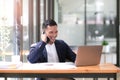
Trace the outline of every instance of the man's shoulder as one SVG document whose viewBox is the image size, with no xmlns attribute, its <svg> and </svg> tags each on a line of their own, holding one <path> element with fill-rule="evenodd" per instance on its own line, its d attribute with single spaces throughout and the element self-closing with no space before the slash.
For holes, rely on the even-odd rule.
<svg viewBox="0 0 120 80">
<path fill-rule="evenodd" d="M 31 44 L 31 47 L 38 45 L 36 44 L 38 43 L 35 43 Z"/>
<path fill-rule="evenodd" d="M 64 43 L 64 41 L 62 40 L 57 40 L 54 42 L 59 43 Z"/>
<path fill-rule="evenodd" d="M 55 43 L 61 45 L 59 44 L 63 45 L 67 45 L 66 44 L 64 40 L 56 40 Z"/>
<path fill-rule="evenodd" d="M 31 47 L 37 46 L 37 45 L 41 43 L 41 40 L 40 42 L 36 42 L 32 44 L 31 43 Z"/>
</svg>

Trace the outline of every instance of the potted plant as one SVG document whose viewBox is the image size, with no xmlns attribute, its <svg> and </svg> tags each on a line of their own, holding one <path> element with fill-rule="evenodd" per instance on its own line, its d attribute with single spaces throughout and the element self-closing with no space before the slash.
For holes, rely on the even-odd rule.
<svg viewBox="0 0 120 80">
<path fill-rule="evenodd" d="M 108 45 L 108 41 L 104 40 L 103 39 L 102 44 L 103 46 L 107 46 Z"/>
<path fill-rule="evenodd" d="M 103 52 L 107 53 L 111 50 L 110 49 L 108 41 L 104 40 L 102 41 L 103 51 Z"/>
</svg>

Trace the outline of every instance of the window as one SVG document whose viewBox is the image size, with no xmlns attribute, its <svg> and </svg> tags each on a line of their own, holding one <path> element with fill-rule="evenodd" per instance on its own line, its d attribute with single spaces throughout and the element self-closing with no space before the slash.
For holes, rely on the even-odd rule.
<svg viewBox="0 0 120 80">
<path fill-rule="evenodd" d="M 13 33 L 14 27 L 13 28 L 14 24 L 14 0 L 0 0 L 0 61 L 7 61 L 11 60 L 9 56 L 15 54 L 13 53 L 14 51 L 14 44 L 13 46 L 14 42 L 14 31 Z"/>
</svg>

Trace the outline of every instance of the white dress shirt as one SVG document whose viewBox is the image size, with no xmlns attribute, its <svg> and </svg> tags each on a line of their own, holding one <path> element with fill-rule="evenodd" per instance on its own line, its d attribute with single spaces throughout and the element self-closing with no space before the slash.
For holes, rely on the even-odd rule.
<svg viewBox="0 0 120 80">
<path fill-rule="evenodd" d="M 59 61 L 56 49 L 54 42 L 53 44 L 47 44 L 46 46 L 47 54 L 48 62 L 59 62 Z"/>
</svg>

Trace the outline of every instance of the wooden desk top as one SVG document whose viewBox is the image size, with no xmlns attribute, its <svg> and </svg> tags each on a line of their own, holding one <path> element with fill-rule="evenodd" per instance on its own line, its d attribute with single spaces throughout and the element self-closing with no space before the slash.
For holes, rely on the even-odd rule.
<svg viewBox="0 0 120 80">
<path fill-rule="evenodd" d="M 55 74 L 60 73 L 116 73 L 120 72 L 120 69 L 114 65 L 112 64 L 102 64 L 94 66 L 90 66 L 78 67 L 66 69 L 56 69 L 58 68 L 54 69 L 53 68 L 49 69 L 40 69 L 36 64 L 30 64 L 24 63 L 18 68 L 13 68 L 15 67 L 6 69 L 0 69 L 0 73 L 57 73 Z M 34 67 L 33 69 L 33 65 L 36 66 L 38 67 Z M 29 67 L 24 67 L 27 66 Z"/>
</svg>

